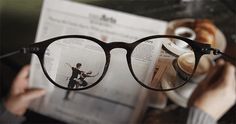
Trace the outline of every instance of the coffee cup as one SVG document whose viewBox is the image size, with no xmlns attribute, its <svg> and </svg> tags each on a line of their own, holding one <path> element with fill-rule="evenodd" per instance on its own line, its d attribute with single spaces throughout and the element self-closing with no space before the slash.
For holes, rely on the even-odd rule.
<svg viewBox="0 0 236 124">
<path fill-rule="evenodd" d="M 194 82 L 198 82 L 205 78 L 206 75 L 210 68 L 212 67 L 213 63 L 207 56 L 202 56 L 195 71 L 193 77 L 192 74 L 194 69 L 195 63 L 195 57 L 193 52 L 189 52 L 181 55 L 177 58 L 175 62 L 175 66 L 174 66 L 180 78 L 187 79 L 191 76 L 192 76 L 190 81 Z"/>
<path fill-rule="evenodd" d="M 191 40 L 194 40 L 196 38 L 196 34 L 195 33 L 192 29 L 185 27 L 179 27 L 175 29 L 174 33 L 175 35 L 187 38 Z M 181 40 L 175 40 L 175 44 L 180 47 L 183 48 L 187 47 L 189 45 L 187 43 Z"/>
</svg>

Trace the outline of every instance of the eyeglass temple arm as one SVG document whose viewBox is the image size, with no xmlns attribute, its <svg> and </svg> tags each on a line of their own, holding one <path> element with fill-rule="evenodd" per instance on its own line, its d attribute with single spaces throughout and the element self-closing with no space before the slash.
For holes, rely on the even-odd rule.
<svg viewBox="0 0 236 124">
<path fill-rule="evenodd" d="M 12 56 L 19 53 L 24 53 L 22 54 L 30 53 L 29 48 L 25 47 L 24 47 L 20 49 L 12 52 L 10 52 L 0 56 L 0 60 L 6 58 L 10 56 Z"/>
<path fill-rule="evenodd" d="M 236 58 L 222 52 L 218 49 L 212 48 L 208 49 L 214 52 L 212 53 L 215 55 L 219 55 L 219 54 L 226 58 L 227 58 L 233 61 L 236 61 Z"/>
</svg>

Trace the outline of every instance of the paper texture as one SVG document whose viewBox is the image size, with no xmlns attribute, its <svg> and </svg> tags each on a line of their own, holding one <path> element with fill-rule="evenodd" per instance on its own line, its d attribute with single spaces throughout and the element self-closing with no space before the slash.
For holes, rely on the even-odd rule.
<svg viewBox="0 0 236 124">
<path fill-rule="evenodd" d="M 41 66 L 37 57 L 33 55 L 31 66 L 30 82 L 32 87 L 39 87 L 46 88 L 48 92 L 42 99 L 37 100 L 31 105 L 31 109 L 45 115 L 70 123 L 93 124 L 121 124 L 128 123 L 131 118 L 140 95 L 140 91 L 143 87 L 137 83 L 129 71 L 126 59 L 126 51 L 122 49 L 115 49 L 111 51 L 111 59 L 108 71 L 102 81 L 97 85 L 92 88 L 82 91 L 73 91 L 70 95 L 70 100 L 65 101 L 64 98 L 66 91 L 57 87 L 50 83 L 43 73 Z M 141 38 L 152 35 L 164 34 L 167 24 L 166 22 L 116 11 L 88 5 L 69 1 L 57 0 L 45 0 L 42 8 L 36 40 L 38 42 L 61 35 L 85 35 L 97 38 L 107 43 L 114 42 L 122 42 L 131 43 Z M 73 52 L 72 47 L 70 52 L 68 49 L 56 49 L 55 54 L 46 57 L 52 57 L 47 61 L 46 65 L 50 70 L 50 74 L 51 78 L 61 78 L 64 76 L 58 76 L 59 67 L 62 67 L 63 56 L 66 52 L 77 53 L 82 49 L 78 49 Z M 142 76 L 147 80 L 149 80 L 153 70 L 148 69 L 155 66 L 155 61 L 157 56 L 151 56 L 149 61 L 140 63 L 140 68 L 137 68 Z M 152 49 L 153 53 L 158 54 L 161 44 L 156 44 Z M 92 56 L 87 58 L 88 63 L 92 61 L 96 61 L 96 57 Z M 137 56 L 137 62 L 142 59 L 147 59 L 139 54 Z M 64 68 L 60 68 L 64 71 L 67 71 L 69 76 L 71 72 Z M 79 59 L 79 57 L 74 56 L 74 59 Z M 140 53 L 146 52 L 141 50 Z"/>
</svg>

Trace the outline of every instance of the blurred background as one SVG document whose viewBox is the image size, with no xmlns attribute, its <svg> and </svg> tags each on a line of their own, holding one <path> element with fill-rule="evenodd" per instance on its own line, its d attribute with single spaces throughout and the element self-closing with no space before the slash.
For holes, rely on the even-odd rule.
<svg viewBox="0 0 236 124">
<path fill-rule="evenodd" d="M 235 57 L 236 53 L 236 4 L 236 0 L 73 0 L 75 1 L 89 4 L 103 7 L 147 17 L 168 21 L 185 18 L 201 19 L 206 18 L 212 20 L 215 24 L 225 35 L 227 42 L 227 46 L 225 52 Z M 0 55 L 16 50 L 21 47 L 34 42 L 41 10 L 42 0 L 0 0 Z M 31 56 L 18 54 L 0 61 L 0 92 L 1 98 L 6 96 L 13 80 L 16 74 L 23 65 L 30 63 Z M 143 122 L 146 123 L 154 122 L 171 123 L 179 123 L 184 122 L 183 120 L 187 115 L 187 110 L 181 107 L 175 106 L 175 104 L 168 100 L 169 110 L 162 110 L 150 108 L 146 113 Z M 236 123 L 236 107 L 234 106 L 219 122 L 223 124 Z M 37 121 L 43 119 L 47 122 L 57 122 L 57 121 L 29 111 L 26 115 L 29 119 L 24 123 L 29 123 L 32 121 Z"/>
</svg>

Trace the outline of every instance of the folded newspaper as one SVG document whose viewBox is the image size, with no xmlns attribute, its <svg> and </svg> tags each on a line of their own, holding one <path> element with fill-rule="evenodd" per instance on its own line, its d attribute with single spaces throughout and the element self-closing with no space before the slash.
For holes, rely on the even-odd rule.
<svg viewBox="0 0 236 124">
<path fill-rule="evenodd" d="M 130 72 L 126 60 L 126 52 L 121 49 L 115 49 L 111 51 L 111 59 L 110 66 L 103 80 L 97 85 L 90 89 L 79 91 L 73 91 L 70 95 L 70 100 L 64 100 L 64 97 L 67 91 L 57 87 L 50 83 L 44 75 L 37 57 L 32 56 L 30 80 L 31 87 L 39 87 L 47 89 L 47 94 L 42 98 L 35 101 L 31 106 L 32 110 L 59 120 L 69 123 L 94 124 L 116 124 L 133 123 L 135 117 L 137 118 L 140 113 L 143 106 L 141 104 L 145 98 L 145 88 L 142 87 L 135 81 Z M 106 42 L 122 41 L 123 42 L 133 42 L 143 37 L 160 34 L 164 34 L 167 26 L 167 22 L 139 16 L 126 13 L 103 8 L 75 2 L 62 0 L 44 0 L 37 33 L 36 42 L 42 41 L 54 37 L 64 35 L 86 35 L 91 36 Z M 52 66 L 51 71 L 56 73 L 57 69 L 54 65 L 58 65 L 58 64 L 63 56 L 59 54 L 56 59 L 51 59 Z M 145 64 L 139 69 L 145 71 L 146 67 L 155 66 L 154 64 L 150 65 L 145 65 L 146 63 L 142 63 Z M 87 58 L 91 60 L 96 58 Z M 69 75 L 72 72 L 68 72 Z"/>
</svg>

